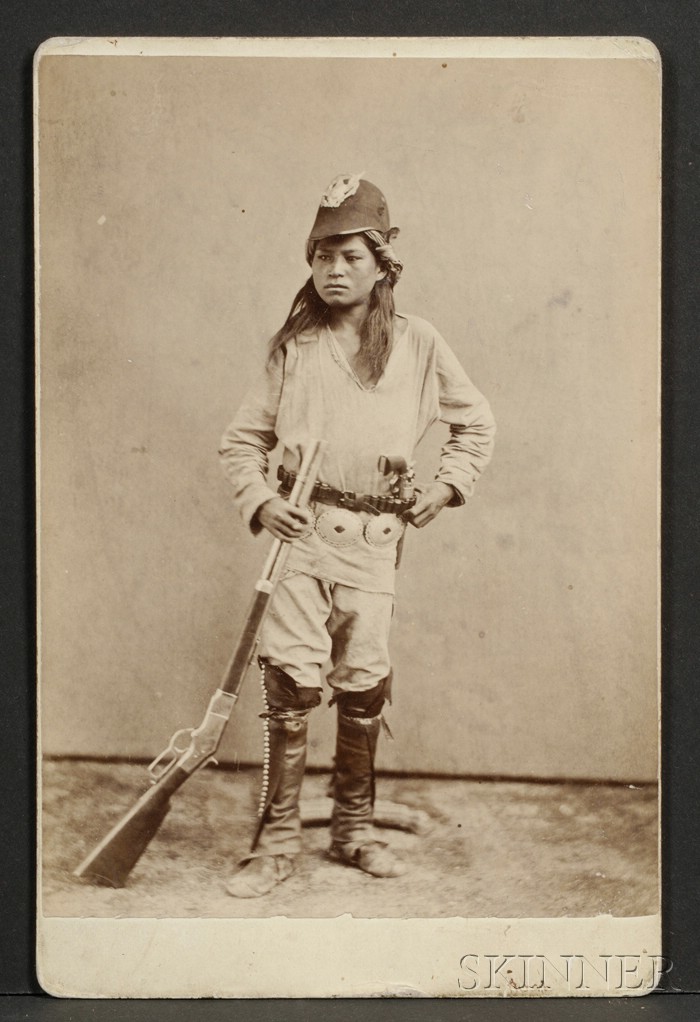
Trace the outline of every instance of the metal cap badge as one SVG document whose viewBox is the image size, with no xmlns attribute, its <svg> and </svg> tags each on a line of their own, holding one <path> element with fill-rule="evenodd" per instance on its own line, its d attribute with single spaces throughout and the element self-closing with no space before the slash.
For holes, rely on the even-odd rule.
<svg viewBox="0 0 700 1022">
<path fill-rule="evenodd" d="M 387 201 L 380 189 L 369 181 L 363 180 L 361 174 L 341 174 L 334 178 L 323 194 L 319 208 L 308 241 L 312 242 L 335 235 L 357 233 L 368 230 L 373 230 L 385 234 L 391 229 Z"/>
</svg>

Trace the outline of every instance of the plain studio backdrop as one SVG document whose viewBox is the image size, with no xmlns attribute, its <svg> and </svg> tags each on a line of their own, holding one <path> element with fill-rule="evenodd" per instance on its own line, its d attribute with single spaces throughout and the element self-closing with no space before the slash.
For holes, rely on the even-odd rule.
<svg viewBox="0 0 700 1022">
<path fill-rule="evenodd" d="M 389 719 L 396 741 L 381 743 L 378 765 L 385 769 L 463 775 L 650 780 L 656 778 L 657 721 L 658 63 L 646 58 L 308 58 L 119 56 L 108 56 L 44 55 L 39 70 L 41 736 L 45 754 L 152 758 L 177 728 L 198 725 L 227 662 L 270 543 L 250 536 L 231 506 L 230 487 L 218 465 L 218 443 L 307 273 L 303 248 L 323 189 L 338 172 L 363 172 L 387 194 L 405 272 L 396 289 L 397 308 L 433 322 L 492 404 L 499 428 L 494 458 L 466 507 L 445 510 L 429 528 L 407 532 L 392 638 L 396 683 Z M 252 669 L 219 754 L 221 762 L 261 761 L 260 685 Z M 333 712 L 323 706 L 312 716 L 310 763 L 330 764 Z M 447 427 L 436 425 L 419 452 L 418 478 L 431 478 Z"/>
</svg>

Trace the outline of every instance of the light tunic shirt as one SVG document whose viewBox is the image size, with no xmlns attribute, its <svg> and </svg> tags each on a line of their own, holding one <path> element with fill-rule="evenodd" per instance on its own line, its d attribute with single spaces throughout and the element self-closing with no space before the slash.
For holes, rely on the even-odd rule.
<svg viewBox="0 0 700 1022">
<path fill-rule="evenodd" d="M 328 327 L 300 335 L 277 351 L 247 396 L 222 441 L 221 456 L 226 471 L 234 486 L 234 501 L 252 532 L 260 531 L 256 510 L 277 493 L 267 484 L 268 454 L 280 443 L 283 449 L 283 466 L 292 472 L 298 468 L 302 450 L 311 437 L 328 443 L 318 479 L 342 491 L 380 495 L 390 492 L 390 481 L 377 471 L 380 455 L 404 457 L 410 464 L 417 444 L 437 419 L 449 425 L 449 437 L 442 449 L 436 479 L 449 485 L 456 491 L 451 505 L 462 504 L 491 456 L 495 426 L 488 403 L 467 376 L 453 352 L 432 325 L 416 317 L 397 315 L 393 348 L 382 376 L 375 385 L 363 386 Z M 372 592 L 394 592 L 395 546 L 377 548 L 361 537 L 352 546 L 333 548 L 316 531 L 292 544 L 287 569 Z M 329 510 L 325 504 L 311 505 L 317 516 Z M 372 517 L 367 511 L 358 513 L 364 524 Z"/>
</svg>

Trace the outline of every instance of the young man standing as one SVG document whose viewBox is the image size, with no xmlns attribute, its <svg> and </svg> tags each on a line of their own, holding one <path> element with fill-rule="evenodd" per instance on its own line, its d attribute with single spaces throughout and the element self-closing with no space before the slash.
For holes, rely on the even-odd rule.
<svg viewBox="0 0 700 1022">
<path fill-rule="evenodd" d="M 391 227 L 386 199 L 378 188 L 358 175 L 339 175 L 324 193 L 306 247 L 311 276 L 296 296 L 286 322 L 271 341 L 267 365 L 223 438 L 221 454 L 240 512 L 254 534 L 263 529 L 293 546 L 260 636 L 259 655 L 266 703 L 267 753 L 260 822 L 251 852 L 226 888 L 233 897 L 258 897 L 292 874 L 301 843 L 299 799 L 305 764 L 308 715 L 321 701 L 321 669 L 330 660 L 329 684 L 338 710 L 330 857 L 379 877 L 400 876 L 407 868 L 373 830 L 374 760 L 384 702 L 390 698 L 391 674 L 388 639 L 393 606 L 397 548 L 407 522 L 421 529 L 446 508 L 462 505 L 491 456 L 495 427 L 487 401 L 473 385 L 444 340 L 427 321 L 395 313 L 393 290 L 403 267 L 391 245 L 398 231 Z M 378 470 L 380 455 L 393 456 L 411 464 L 416 444 L 437 419 L 450 427 L 434 479 L 410 498 L 392 493 L 392 479 Z M 309 508 L 294 508 L 287 501 L 305 442 L 315 436 L 328 444 Z M 268 454 L 280 443 L 283 451 L 279 493 L 267 486 Z"/>
</svg>

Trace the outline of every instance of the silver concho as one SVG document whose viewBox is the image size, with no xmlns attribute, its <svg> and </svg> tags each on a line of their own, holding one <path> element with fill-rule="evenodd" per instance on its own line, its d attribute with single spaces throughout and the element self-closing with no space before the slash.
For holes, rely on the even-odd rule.
<svg viewBox="0 0 700 1022">
<path fill-rule="evenodd" d="M 375 547 L 382 547 L 391 545 L 396 543 L 405 529 L 404 523 L 395 515 L 386 513 L 370 518 L 364 528 L 364 535 L 368 544 Z"/>
<path fill-rule="evenodd" d="M 321 514 L 316 521 L 315 528 L 317 533 L 324 542 L 336 548 L 343 548 L 348 547 L 356 543 L 362 535 L 362 520 L 355 514 L 347 509 L 335 508 Z"/>
</svg>

